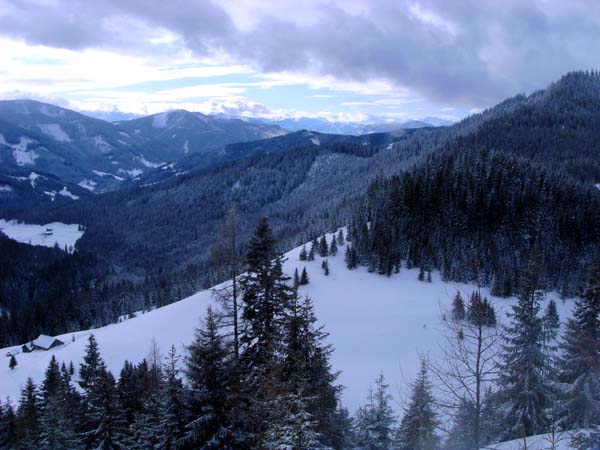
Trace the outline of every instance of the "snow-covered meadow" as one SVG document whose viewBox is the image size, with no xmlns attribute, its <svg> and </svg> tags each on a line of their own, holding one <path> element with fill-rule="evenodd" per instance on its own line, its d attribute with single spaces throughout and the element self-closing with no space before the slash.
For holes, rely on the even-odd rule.
<svg viewBox="0 0 600 450">
<path fill-rule="evenodd" d="M 361 267 L 352 271 L 346 268 L 343 257 L 345 246 L 341 246 L 337 256 L 328 258 L 330 275 L 325 277 L 321 268 L 322 258 L 317 256 L 313 262 L 299 261 L 300 247 L 288 252 L 284 270 L 290 275 L 306 266 L 310 281 L 309 285 L 301 287 L 301 293 L 313 299 L 317 316 L 320 322 L 330 334 L 329 341 L 335 349 L 332 358 L 333 369 L 341 371 L 338 381 L 344 386 L 343 401 L 352 411 L 364 402 L 371 382 L 382 372 L 391 386 L 393 394 L 398 401 L 400 391 L 405 392 L 406 384 L 417 372 L 420 353 L 435 358 L 444 333 L 442 314 L 443 308 L 448 308 L 457 289 L 467 295 L 475 288 L 469 285 L 442 282 L 434 271 L 432 283 L 418 281 L 418 270 L 401 269 L 400 273 L 387 277 L 372 273 Z M 216 302 L 211 290 L 205 290 L 172 304 L 99 329 L 66 334 L 58 337 L 66 344 L 50 350 L 16 355 L 18 366 L 13 371 L 8 368 L 8 357 L 0 367 L 0 397 L 16 399 L 28 376 L 40 384 L 51 356 L 55 355 L 60 362 L 73 362 L 77 367 L 83 356 L 87 338 L 91 332 L 97 338 L 102 355 L 111 371 L 117 376 L 125 360 L 136 362 L 147 356 L 154 338 L 164 355 L 173 343 L 181 354 L 193 338 L 195 330 L 209 305 Z M 555 294 L 549 294 L 547 298 L 556 298 L 561 319 L 571 310 L 572 302 L 559 300 Z M 504 315 L 513 299 L 494 299 L 499 318 Z M 19 346 L 1 350 L 2 355 L 19 352 Z M 400 411 L 400 403 L 394 405 Z M 485 288 L 482 293 L 490 295 Z"/>
<path fill-rule="evenodd" d="M 57 244 L 61 249 L 67 248 L 69 252 L 73 251 L 75 244 L 82 236 L 85 232 L 80 230 L 79 224 L 66 224 L 59 222 L 54 222 L 43 225 L 29 224 L 23 223 L 16 220 L 10 220 L 0 219 L 0 231 L 11 239 L 25 244 L 42 246 L 53 247 Z"/>
</svg>

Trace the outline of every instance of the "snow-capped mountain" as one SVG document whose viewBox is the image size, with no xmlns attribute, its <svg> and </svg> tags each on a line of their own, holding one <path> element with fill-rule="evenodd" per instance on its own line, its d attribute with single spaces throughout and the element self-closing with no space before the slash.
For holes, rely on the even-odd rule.
<svg viewBox="0 0 600 450">
<path fill-rule="evenodd" d="M 247 122 L 237 119 L 223 118 L 182 110 L 175 110 L 132 120 L 120 122 L 116 124 L 120 131 L 137 137 L 148 155 L 156 159 L 172 162 L 184 156 L 203 152 L 236 142 L 244 142 L 268 138 L 282 135 L 288 132 L 279 126 L 273 125 Z"/>
<path fill-rule="evenodd" d="M 184 111 L 172 111 L 134 120 L 112 123 L 52 105 L 29 100 L 0 101 L 0 171 L 8 173 L 17 169 L 27 169 L 56 176 L 66 183 L 74 184 L 92 192 L 102 192 L 122 187 L 125 181 L 134 179 L 167 162 L 172 162 L 186 155 L 204 151 L 232 143 L 266 138 L 287 133 L 281 128 L 274 125 L 248 123 L 237 119 L 225 119 Z"/>
<path fill-rule="evenodd" d="M 291 131 L 296 131 L 305 129 L 323 133 L 354 135 L 362 135 L 372 133 L 389 132 L 404 129 L 410 129 L 436 126 L 451 126 L 453 122 L 438 118 L 433 117 L 429 117 L 425 119 L 415 120 L 411 119 L 399 121 L 391 121 L 384 118 L 376 117 L 369 118 L 368 120 L 358 122 L 344 121 L 330 121 L 324 118 L 312 117 L 299 117 L 297 118 L 261 119 L 246 119 L 255 122 L 261 122 L 275 124 Z"/>
</svg>

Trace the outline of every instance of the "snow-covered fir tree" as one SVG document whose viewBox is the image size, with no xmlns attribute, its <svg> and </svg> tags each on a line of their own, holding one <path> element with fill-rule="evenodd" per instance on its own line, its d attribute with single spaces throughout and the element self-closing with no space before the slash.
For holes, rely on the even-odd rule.
<svg viewBox="0 0 600 450">
<path fill-rule="evenodd" d="M 395 417 L 391 405 L 392 397 L 389 391 L 389 387 L 382 374 L 374 381 L 374 386 L 370 390 L 367 404 L 359 408 L 356 414 L 355 429 L 356 439 L 356 443 L 358 447 L 368 450 L 385 450 L 389 449 L 392 443 L 393 433 L 393 429 L 395 422 Z"/>
<path fill-rule="evenodd" d="M 562 345 L 562 355 L 559 362 L 559 373 L 558 378 L 561 387 L 560 410 L 562 425 L 567 428 L 587 428 L 600 426 L 600 259 L 593 267 L 586 287 L 581 298 L 576 300 L 573 315 L 567 322 Z"/>
<path fill-rule="evenodd" d="M 521 281 L 522 290 L 517 303 L 512 306 L 512 312 L 508 314 L 511 322 L 505 329 L 506 336 L 503 350 L 499 384 L 500 388 L 499 399 L 502 418 L 503 438 L 512 439 L 544 432 L 548 423 L 547 410 L 551 404 L 551 390 L 549 380 L 545 377 L 548 373 L 548 360 L 545 351 L 545 338 L 542 319 L 539 315 L 541 301 L 544 295 L 539 286 L 539 267 L 535 255 Z"/>
<path fill-rule="evenodd" d="M 401 450 L 435 450 L 438 444 L 439 439 L 436 433 L 437 421 L 434 406 L 434 400 L 426 362 L 423 358 L 418 376 L 412 386 L 412 390 L 408 405 L 405 410 L 398 430 L 394 440 L 396 446 Z"/>
</svg>

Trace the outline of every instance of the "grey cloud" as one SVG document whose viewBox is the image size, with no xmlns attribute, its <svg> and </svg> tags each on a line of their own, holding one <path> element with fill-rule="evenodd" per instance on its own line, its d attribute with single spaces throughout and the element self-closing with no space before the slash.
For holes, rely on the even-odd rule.
<svg viewBox="0 0 600 450">
<path fill-rule="evenodd" d="M 30 0 L 12 0 L 7 14 L 0 13 L 0 33 L 20 37 L 30 42 L 70 48 L 95 47 L 114 47 L 129 51 L 143 50 L 139 37 L 124 30 L 117 33 L 106 28 L 111 19 L 126 17 L 134 18 L 152 27 L 163 27 L 179 34 L 190 49 L 203 55 L 221 51 L 264 72 L 286 70 L 309 71 L 349 80 L 363 81 L 374 78 L 384 78 L 400 86 L 411 88 L 431 100 L 465 106 L 487 106 L 508 96 L 542 87 L 569 70 L 598 66 L 597 51 L 600 42 L 600 6 L 593 1 L 562 2 L 507 0 L 501 2 L 467 0 L 459 2 L 442 0 L 424 0 L 419 2 L 420 10 L 430 12 L 451 24 L 454 33 L 418 20 L 411 14 L 409 2 L 386 0 L 366 3 L 368 12 L 353 16 L 329 2 L 323 4 L 319 21 L 303 24 L 279 17 L 265 15 L 251 31 L 240 31 L 223 9 L 211 1 L 192 1 L 176 0 L 168 2 L 133 0 L 62 1 L 56 7 L 42 6 Z M 290 16 L 298 6 L 298 2 L 290 2 Z"/>
</svg>

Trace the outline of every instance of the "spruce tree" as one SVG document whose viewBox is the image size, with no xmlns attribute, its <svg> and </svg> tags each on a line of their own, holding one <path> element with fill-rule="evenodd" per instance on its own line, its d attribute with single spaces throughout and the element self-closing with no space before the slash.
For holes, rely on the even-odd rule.
<svg viewBox="0 0 600 450">
<path fill-rule="evenodd" d="M 33 450 L 39 448 L 39 443 L 41 431 L 40 416 L 41 405 L 38 391 L 32 379 L 28 377 L 26 384 L 21 393 L 17 415 L 20 425 L 21 432 L 20 435 L 20 441 L 23 448 L 29 450 Z"/>
<path fill-rule="evenodd" d="M 105 370 L 101 374 L 96 385 L 94 387 L 95 391 L 92 396 L 100 403 L 91 407 L 91 414 L 96 425 L 95 429 L 87 433 L 85 437 L 86 448 L 95 448 L 105 450 L 123 450 L 129 447 L 127 436 L 128 436 L 125 417 L 123 411 L 119 405 L 115 379 L 110 372 Z"/>
<path fill-rule="evenodd" d="M 309 284 L 309 279 L 307 274 L 306 267 L 304 267 L 301 274 L 300 281 L 300 285 L 305 285 Z"/>
<path fill-rule="evenodd" d="M 297 450 L 311 450 L 325 448 L 321 442 L 322 435 L 317 431 L 318 423 L 313 416 L 308 410 L 308 402 L 301 388 L 299 391 L 286 394 L 277 399 L 277 403 L 274 408 L 278 411 L 276 420 L 269 424 L 266 434 L 266 448 L 271 449 L 278 449 L 291 448 Z"/>
<path fill-rule="evenodd" d="M 326 259 L 324 259 L 321 266 L 325 276 L 327 276 L 331 273 L 329 271 L 328 260 Z"/>
<path fill-rule="evenodd" d="M 355 249 L 352 245 L 348 245 L 346 248 L 345 255 L 345 261 L 347 268 L 351 270 L 356 268 L 358 265 L 358 260 L 357 253 Z"/>
<path fill-rule="evenodd" d="M 600 260 L 597 260 L 591 271 L 589 278 L 581 298 L 577 299 L 572 317 L 567 322 L 562 345 L 562 355 L 559 362 L 559 373 L 558 378 L 562 388 L 562 394 L 560 404 L 561 423 L 566 428 L 588 428 L 600 426 Z"/>
<path fill-rule="evenodd" d="M 11 370 L 15 368 L 17 365 L 17 361 L 14 355 L 11 355 L 9 362 L 9 367 Z"/>
<path fill-rule="evenodd" d="M 166 450 L 172 450 L 176 449 L 180 440 L 184 434 L 185 426 L 184 386 L 178 375 L 179 373 L 178 365 L 179 357 L 173 344 L 168 354 L 163 369 L 163 378 L 159 395 L 160 403 L 159 411 L 158 448 Z"/>
<path fill-rule="evenodd" d="M 557 308 L 556 302 L 552 298 L 548 304 L 545 311 L 543 318 L 543 324 L 545 332 L 547 336 L 546 339 L 549 340 L 553 340 L 557 337 L 560 326 L 560 319 Z"/>
<path fill-rule="evenodd" d="M 189 398 L 188 402 L 190 411 L 191 421 L 187 424 L 182 441 L 184 448 L 217 448 L 221 445 L 227 449 L 226 442 L 230 434 L 231 421 L 229 399 L 229 383 L 231 376 L 231 370 L 229 352 L 221 335 L 215 315 L 209 307 L 202 327 L 196 330 L 194 342 L 187 349 L 188 353 L 186 360 L 186 373 L 190 388 Z"/>
<path fill-rule="evenodd" d="M 295 269 L 293 279 L 293 286 L 296 290 L 301 283 L 300 280 L 300 277 L 298 273 L 298 269 L 296 267 Z"/>
<path fill-rule="evenodd" d="M 333 236 L 331 242 L 329 250 L 329 254 L 332 256 L 336 256 L 338 251 L 337 243 L 336 240 L 335 236 Z"/>
<path fill-rule="evenodd" d="M 41 448 L 58 449 L 67 449 L 76 447 L 77 442 L 73 419 L 71 414 L 77 414 L 77 410 L 70 410 L 66 395 L 66 391 L 57 361 L 53 355 L 46 371 L 44 380 L 41 389 L 41 398 L 40 402 L 41 406 L 39 444 Z"/>
<path fill-rule="evenodd" d="M 389 392 L 389 387 L 382 374 L 375 381 L 375 388 L 370 391 L 368 404 L 360 409 L 357 414 L 356 429 L 357 427 L 357 442 L 358 446 L 370 450 L 385 450 L 389 449 L 392 442 L 392 431 L 395 419 L 390 403 L 392 398 Z"/>
<path fill-rule="evenodd" d="M 299 254 L 299 260 L 302 261 L 306 261 L 308 257 L 308 254 L 306 249 L 306 245 L 303 245 L 301 250 Z"/>
<path fill-rule="evenodd" d="M 433 405 L 434 401 L 431 389 L 426 362 L 422 360 L 419 374 L 412 387 L 412 391 L 408 406 L 401 421 L 400 426 L 395 441 L 400 450 L 435 450 L 439 441 L 435 431 L 437 424 Z"/>
<path fill-rule="evenodd" d="M 339 229 L 337 236 L 337 244 L 338 246 L 342 246 L 345 244 L 345 240 L 344 236 L 343 229 Z"/>
<path fill-rule="evenodd" d="M 0 402 L 0 448 L 8 450 L 17 449 L 18 441 L 17 417 L 9 400 L 4 407 Z"/>
<path fill-rule="evenodd" d="M 315 257 L 316 254 L 318 253 L 319 245 L 317 238 L 314 238 L 312 242 L 311 241 L 311 246 L 308 255 L 307 260 L 309 261 L 313 261 Z"/>
<path fill-rule="evenodd" d="M 511 318 L 511 324 L 505 328 L 506 335 L 503 351 L 499 385 L 501 389 L 500 396 L 501 408 L 503 412 L 503 425 L 505 432 L 503 438 L 512 439 L 544 432 L 548 419 L 545 411 L 550 406 L 551 393 L 548 381 L 545 377 L 548 372 L 548 362 L 544 351 L 545 339 L 542 319 L 538 315 L 543 294 L 539 287 L 539 267 L 534 256 L 521 281 L 522 289 L 517 304 L 512 306 L 512 312 L 507 315 Z"/>
<path fill-rule="evenodd" d="M 276 243 L 267 219 L 263 218 L 259 222 L 255 232 L 248 246 L 248 253 L 246 258 L 247 272 L 241 281 L 244 306 L 242 316 L 244 327 L 240 340 L 245 349 L 244 358 L 250 359 L 253 367 L 264 367 L 269 364 L 276 353 L 281 331 L 281 320 L 285 313 L 285 309 L 291 295 L 291 289 L 287 284 L 289 278 L 282 273 L 282 256 L 276 248 Z"/>
<path fill-rule="evenodd" d="M 459 292 L 457 292 L 453 299 L 452 308 L 452 319 L 456 321 L 460 321 L 465 319 L 466 315 L 464 302 Z"/>
<path fill-rule="evenodd" d="M 329 248 L 326 235 L 323 235 L 320 240 L 318 250 L 319 248 L 319 256 L 323 257 L 327 257 L 329 254 Z"/>
</svg>

